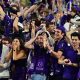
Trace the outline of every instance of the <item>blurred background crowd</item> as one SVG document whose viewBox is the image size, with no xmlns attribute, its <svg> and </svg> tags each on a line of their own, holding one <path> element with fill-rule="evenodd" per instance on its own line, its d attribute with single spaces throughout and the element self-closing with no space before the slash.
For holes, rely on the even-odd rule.
<svg viewBox="0 0 80 80">
<path fill-rule="evenodd" d="M 15 80 L 80 80 L 80 0 L 0 0 L 0 80 L 10 80 L 8 79 Z"/>
</svg>

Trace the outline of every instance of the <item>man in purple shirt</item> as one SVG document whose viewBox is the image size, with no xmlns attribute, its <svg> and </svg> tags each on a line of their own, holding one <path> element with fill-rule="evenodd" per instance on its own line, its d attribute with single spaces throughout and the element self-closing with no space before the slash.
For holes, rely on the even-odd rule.
<svg viewBox="0 0 80 80">
<path fill-rule="evenodd" d="M 30 74 L 30 76 L 31 80 L 46 80 L 47 78 L 47 77 L 49 70 L 49 56 L 50 56 L 47 51 L 46 45 L 46 41 L 48 36 L 45 32 L 40 33 L 37 37 L 36 37 L 25 43 L 25 47 L 31 49 L 29 48 L 34 49 L 34 53 L 31 55 L 31 63 L 29 67 L 28 68 L 28 74 Z M 32 44 L 33 42 L 34 44 L 35 45 Z"/>
<path fill-rule="evenodd" d="M 55 31 L 55 36 L 54 34 L 55 38 L 55 41 L 56 39 L 54 46 L 54 50 L 51 49 L 49 45 L 48 48 L 51 53 L 52 56 L 53 54 L 53 57 L 51 61 L 53 62 L 51 62 L 52 64 L 52 72 L 50 72 L 54 74 L 50 76 L 49 79 L 50 80 L 63 80 L 62 75 L 63 77 L 63 65 L 58 64 L 58 59 L 59 59 L 64 55 L 66 54 L 66 50 L 68 45 L 67 46 L 67 41 L 65 39 L 65 29 L 61 26 L 60 26 L 56 28 Z"/>
<path fill-rule="evenodd" d="M 77 32 L 73 32 L 71 35 L 71 44 L 69 47 L 68 45 L 67 52 L 64 57 L 66 57 L 61 61 L 59 62 L 62 63 L 64 65 L 63 78 L 65 80 L 77 80 L 77 76 L 79 68 L 78 70 L 78 58 L 77 60 L 78 56 L 78 53 L 77 55 L 78 51 L 80 38 L 80 34 Z"/>
</svg>

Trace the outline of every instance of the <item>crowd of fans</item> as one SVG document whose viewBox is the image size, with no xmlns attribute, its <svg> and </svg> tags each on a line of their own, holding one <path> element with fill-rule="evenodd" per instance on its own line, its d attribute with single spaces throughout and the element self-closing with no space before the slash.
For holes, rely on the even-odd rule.
<svg viewBox="0 0 80 80">
<path fill-rule="evenodd" d="M 28 5 L 23 5 L 21 1 L 22 0 L 0 0 L 0 80 L 45 80 L 80 80 L 80 0 L 30 0 L 30 4 Z"/>
</svg>

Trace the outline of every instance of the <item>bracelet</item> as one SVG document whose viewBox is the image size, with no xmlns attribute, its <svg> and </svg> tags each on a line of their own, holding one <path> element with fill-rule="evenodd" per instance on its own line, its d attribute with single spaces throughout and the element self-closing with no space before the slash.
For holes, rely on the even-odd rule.
<svg viewBox="0 0 80 80">
<path fill-rule="evenodd" d="M 73 62 L 72 65 L 73 66 L 74 66 Z"/>
<path fill-rule="evenodd" d="M 53 49 L 49 50 L 49 53 L 52 53 L 53 50 L 51 50 Z"/>
</svg>

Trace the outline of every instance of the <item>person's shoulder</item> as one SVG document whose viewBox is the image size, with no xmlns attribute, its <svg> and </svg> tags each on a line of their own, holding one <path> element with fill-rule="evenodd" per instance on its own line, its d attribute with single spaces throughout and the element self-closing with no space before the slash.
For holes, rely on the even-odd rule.
<svg viewBox="0 0 80 80">
<path fill-rule="evenodd" d="M 67 44 L 67 42 L 64 38 L 60 40 L 60 43 L 64 43 Z"/>
<path fill-rule="evenodd" d="M 68 43 L 68 50 L 73 50 L 72 45 Z"/>
<path fill-rule="evenodd" d="M 64 39 L 62 39 L 59 43 L 60 46 L 63 45 L 61 46 L 68 47 L 68 42 Z"/>
<path fill-rule="evenodd" d="M 9 47 L 3 44 L 3 49 L 9 49 Z"/>
<path fill-rule="evenodd" d="M 9 21 L 13 20 L 9 17 L 11 16 L 5 15 L 5 20 Z"/>
</svg>

